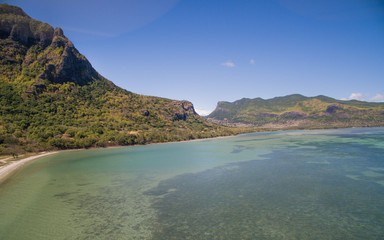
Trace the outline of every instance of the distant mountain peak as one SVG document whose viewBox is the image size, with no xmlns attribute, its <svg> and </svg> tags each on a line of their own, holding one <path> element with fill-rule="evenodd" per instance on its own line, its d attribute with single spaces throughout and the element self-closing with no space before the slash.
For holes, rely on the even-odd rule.
<svg viewBox="0 0 384 240">
<path fill-rule="evenodd" d="M 31 18 L 19 7 L 15 6 L 4 3 L 5 4 L 0 4 L 0 14 L 9 14 L 21 16 Z"/>
<path fill-rule="evenodd" d="M 37 42 L 42 42 L 46 46 L 52 42 L 54 31 L 53 27 L 46 23 L 30 18 L 22 9 L 18 7 L 5 4 L 0 4 L 0 38 L 8 38 L 22 43 L 31 45 Z"/>
<path fill-rule="evenodd" d="M 66 38 L 61 28 L 54 29 L 48 24 L 31 18 L 21 9 L 17 7 L 4 4 L 0 4 L 0 39 L 7 39 L 22 44 L 14 47 L 21 50 L 25 49 L 26 53 L 26 60 L 19 64 L 24 70 L 29 68 L 38 76 L 34 81 L 39 83 L 46 80 L 52 83 L 56 83 L 73 82 L 77 84 L 82 85 L 101 77 L 93 68 L 86 58 L 80 54 L 71 41 Z M 31 52 L 39 52 L 38 56 Z"/>
</svg>

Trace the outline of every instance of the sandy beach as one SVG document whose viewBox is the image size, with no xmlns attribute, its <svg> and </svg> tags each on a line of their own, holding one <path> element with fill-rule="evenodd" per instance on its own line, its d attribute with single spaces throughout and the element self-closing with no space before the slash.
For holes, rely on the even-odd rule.
<svg viewBox="0 0 384 240">
<path fill-rule="evenodd" d="M 1 182 L 8 176 L 17 169 L 29 162 L 38 158 L 46 156 L 57 153 L 58 152 L 43 152 L 43 153 L 33 156 L 22 159 L 17 161 L 13 161 L 6 165 L 0 167 L 0 182 Z"/>
</svg>

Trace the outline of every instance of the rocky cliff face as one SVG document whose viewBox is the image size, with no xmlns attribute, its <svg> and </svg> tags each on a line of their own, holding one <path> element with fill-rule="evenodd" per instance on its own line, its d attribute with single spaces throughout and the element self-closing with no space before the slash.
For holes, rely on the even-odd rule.
<svg viewBox="0 0 384 240">
<path fill-rule="evenodd" d="M 0 38 L 7 38 L 29 45 L 33 44 L 37 42 L 42 42 L 45 46 L 49 45 L 52 41 L 54 33 L 54 29 L 48 24 L 35 20 L 31 18 L 21 9 L 15 6 L 11 6 L 6 4 L 3 4 L 0 9 Z"/>
<path fill-rule="evenodd" d="M 196 113 L 192 103 L 184 100 L 185 101 L 172 101 L 169 103 L 167 105 L 168 110 L 173 112 L 173 113 L 170 120 L 175 121 L 183 120 L 184 121 L 186 120 L 188 116 L 193 116 L 198 114 Z"/>
<path fill-rule="evenodd" d="M 81 55 L 70 41 L 65 37 L 61 28 L 54 29 L 48 24 L 30 18 L 24 11 L 17 7 L 4 4 L 0 7 L 0 38 L 6 40 L 5 43 L 10 44 L 10 40 L 23 45 L 18 47 L 25 49 L 25 55 L 20 54 L 13 57 L 18 58 L 23 57 L 24 59 L 20 63 L 19 69 L 26 69 L 33 72 L 37 76 L 36 80 L 46 80 L 52 83 L 56 83 L 73 82 L 80 85 L 84 85 L 96 78 L 101 78 L 84 56 Z"/>
<path fill-rule="evenodd" d="M 54 32 L 53 38 L 51 43 L 48 47 L 50 51 L 57 52 L 59 54 L 47 54 L 38 60 L 48 62 L 45 66 L 44 72 L 39 77 L 56 83 L 73 82 L 80 85 L 84 85 L 93 79 L 102 77 L 98 75 L 98 74 L 84 56 L 81 55 L 71 42 L 65 37 L 61 28 L 56 28 Z"/>
</svg>

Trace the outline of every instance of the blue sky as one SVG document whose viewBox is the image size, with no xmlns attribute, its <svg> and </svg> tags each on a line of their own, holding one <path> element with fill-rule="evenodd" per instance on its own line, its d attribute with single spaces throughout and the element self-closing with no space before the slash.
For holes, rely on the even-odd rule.
<svg viewBox="0 0 384 240">
<path fill-rule="evenodd" d="M 324 0 L 320 1 L 300 0 L 101 0 L 3 0 L 2 2 L 19 6 L 32 17 L 56 26 L 62 27 L 65 34 L 88 59 L 98 72 L 119 86 L 136 93 L 189 101 L 193 102 L 197 111 L 202 114 L 208 113 L 214 109 L 218 101 L 234 101 L 244 97 L 253 98 L 257 97 L 268 98 L 296 93 L 308 96 L 325 95 L 339 99 L 357 99 L 369 101 L 384 101 L 384 0 Z"/>
</svg>

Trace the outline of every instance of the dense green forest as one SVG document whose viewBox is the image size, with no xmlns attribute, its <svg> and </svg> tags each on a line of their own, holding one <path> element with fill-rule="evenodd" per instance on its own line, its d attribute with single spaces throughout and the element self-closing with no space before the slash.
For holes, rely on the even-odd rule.
<svg viewBox="0 0 384 240">
<path fill-rule="evenodd" d="M 63 31 L 59 28 L 54 29 L 48 24 L 32 19 L 19 8 L 5 4 L 0 4 L 0 154 L 17 154 L 27 152 L 37 152 L 47 150 L 98 147 L 154 143 L 186 140 L 229 135 L 244 131 L 240 129 L 233 129 L 221 126 L 208 122 L 196 113 L 191 103 L 187 101 L 177 101 L 163 98 L 139 95 L 120 88 L 98 74 L 84 56 L 80 54 L 70 41 L 64 36 Z"/>
</svg>

